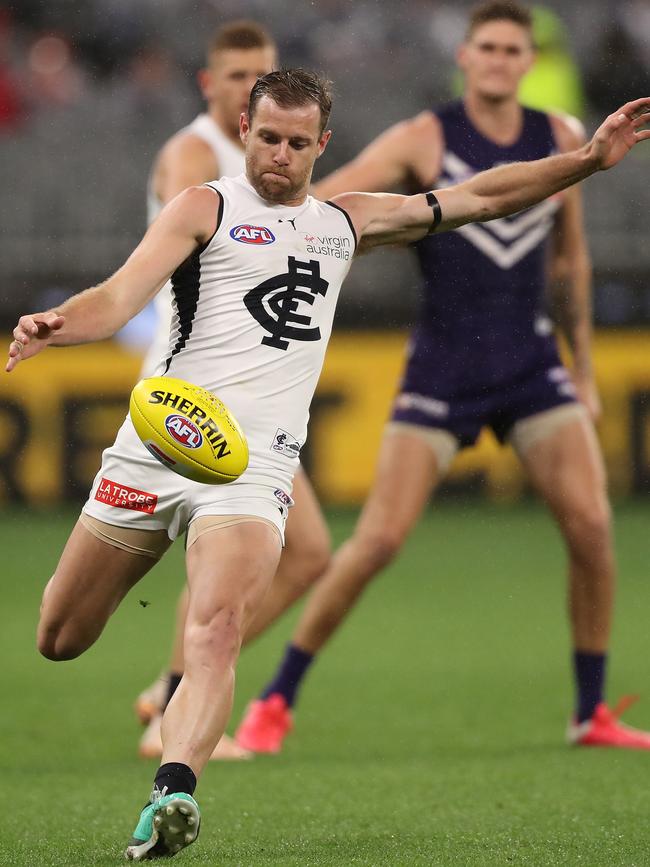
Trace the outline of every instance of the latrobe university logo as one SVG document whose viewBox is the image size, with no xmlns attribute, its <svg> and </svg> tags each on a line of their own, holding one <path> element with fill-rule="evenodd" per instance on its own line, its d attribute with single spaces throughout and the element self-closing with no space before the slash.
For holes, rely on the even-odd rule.
<svg viewBox="0 0 650 867">
<path fill-rule="evenodd" d="M 300 304 L 312 306 L 318 296 L 325 296 L 330 283 L 320 276 L 320 264 L 318 260 L 300 261 L 293 256 L 288 256 L 287 272 L 270 278 L 252 289 L 244 297 L 244 302 L 249 312 L 268 334 L 260 340 L 262 344 L 283 350 L 288 349 L 290 340 L 309 341 L 320 341 L 321 333 L 319 327 L 311 327 L 311 317 L 304 312 L 298 312 Z"/>
<path fill-rule="evenodd" d="M 271 230 L 266 227 L 250 225 L 251 224 L 241 224 L 231 229 L 229 234 L 234 240 L 244 244 L 261 246 L 271 244 L 276 240 Z"/>
<path fill-rule="evenodd" d="M 105 477 L 102 477 L 95 493 L 96 500 L 112 507 L 143 512 L 149 514 L 154 514 L 158 499 L 158 495 L 115 482 Z"/>
</svg>

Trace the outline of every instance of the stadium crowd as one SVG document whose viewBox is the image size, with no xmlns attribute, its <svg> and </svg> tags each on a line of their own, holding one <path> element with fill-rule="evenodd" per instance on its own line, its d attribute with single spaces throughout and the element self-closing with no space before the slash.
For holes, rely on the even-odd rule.
<svg viewBox="0 0 650 867">
<path fill-rule="evenodd" d="M 445 0 L 412 0 L 406 5 L 326 0 L 310 3 L 210 0 L 130 3 L 98 0 L 79 5 L 65 0 L 47 3 L 25 0 L 0 6 L 0 146 L 7 171 L 7 193 L 11 206 L 0 215 L 0 228 L 8 253 L 0 263 L 3 282 L 33 287 L 47 302 L 82 286 L 82 275 L 101 279 L 128 252 L 144 224 L 143 188 L 153 155 L 171 131 L 191 119 L 201 106 L 191 75 L 200 67 L 204 35 L 225 19 L 246 15 L 260 18 L 276 36 L 284 63 L 321 69 L 334 79 L 338 104 L 332 121 L 337 138 L 318 167 L 322 175 L 349 158 L 390 123 L 445 99 L 459 88 L 453 72 L 453 47 L 459 42 L 469 2 L 454 4 Z M 548 71 L 564 76 L 562 91 L 572 96 L 566 108 L 590 125 L 590 118 L 604 114 L 631 93 L 650 91 L 650 27 L 642 25 L 650 14 L 650 5 L 642 0 L 627 0 L 614 6 L 604 0 L 591 0 L 586 17 L 583 4 L 548 3 L 538 9 L 539 83 L 525 87 L 529 103 L 544 102 Z M 601 185 L 586 185 L 588 224 L 596 268 L 595 309 L 597 321 L 612 324 L 648 321 L 650 296 L 645 287 L 650 266 L 650 252 L 642 242 L 642 217 L 650 205 L 650 193 L 636 182 L 640 154 Z M 358 323 L 365 300 L 379 291 L 382 301 L 362 317 L 366 325 L 404 325 L 412 318 L 417 302 L 417 279 L 408 257 L 389 252 L 355 266 L 341 312 L 341 322 Z M 13 295 L 4 300 L 1 324 L 9 325 L 16 311 Z M 389 288 L 398 279 L 408 290 L 398 295 Z M 89 214 L 85 206 L 90 199 L 96 204 Z"/>
</svg>

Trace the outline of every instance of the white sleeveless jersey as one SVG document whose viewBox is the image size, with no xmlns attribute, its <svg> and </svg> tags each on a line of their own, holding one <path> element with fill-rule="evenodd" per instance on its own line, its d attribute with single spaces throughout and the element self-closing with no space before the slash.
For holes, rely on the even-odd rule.
<svg viewBox="0 0 650 867">
<path fill-rule="evenodd" d="M 209 114 L 201 113 L 189 125 L 182 129 L 180 133 L 189 133 L 198 137 L 207 143 L 213 151 L 221 176 L 233 177 L 243 173 L 245 166 L 244 150 L 228 137 Z M 170 284 L 167 284 L 157 295 L 154 302 L 157 315 L 157 325 L 154 337 L 144 360 L 141 373 L 142 377 L 150 375 L 168 346 L 172 311 Z M 153 190 L 152 176 L 150 177 L 147 192 L 147 218 L 149 225 L 158 215 L 164 206 Z"/>
<path fill-rule="evenodd" d="M 306 438 L 310 404 L 321 370 L 341 285 L 351 265 L 356 239 L 348 214 L 335 206 L 309 197 L 298 208 L 270 204 L 257 194 L 244 175 L 208 184 L 221 194 L 219 225 L 213 238 L 180 266 L 171 278 L 174 312 L 169 349 L 156 370 L 201 385 L 216 394 L 232 410 L 249 440 L 250 469 L 265 476 L 280 466 L 284 471 L 296 467 L 300 449 Z"/>
</svg>

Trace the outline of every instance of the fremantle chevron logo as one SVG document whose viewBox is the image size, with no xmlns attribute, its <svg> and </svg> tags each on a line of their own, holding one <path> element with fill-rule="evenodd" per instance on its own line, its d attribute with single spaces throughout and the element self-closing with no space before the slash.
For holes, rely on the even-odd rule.
<svg viewBox="0 0 650 867">
<path fill-rule="evenodd" d="M 516 266 L 530 253 L 538 248 L 546 239 L 552 229 L 554 217 L 561 203 L 560 197 L 555 196 L 516 214 L 509 217 L 495 219 L 485 223 L 467 224 L 454 230 L 478 251 L 489 259 L 500 269 L 508 270 Z M 446 151 L 443 156 L 442 176 L 438 184 L 440 188 L 463 182 L 474 174 L 475 170 L 451 151 Z"/>
<path fill-rule="evenodd" d="M 193 449 L 199 448 L 203 442 L 203 436 L 197 425 L 183 415 L 171 414 L 165 420 L 165 427 L 172 438 L 182 445 L 188 448 Z"/>
<path fill-rule="evenodd" d="M 260 246 L 271 244 L 276 240 L 274 235 L 268 228 L 260 226 L 255 226 L 247 224 L 242 224 L 231 229 L 230 233 L 230 237 L 241 243 Z"/>
</svg>

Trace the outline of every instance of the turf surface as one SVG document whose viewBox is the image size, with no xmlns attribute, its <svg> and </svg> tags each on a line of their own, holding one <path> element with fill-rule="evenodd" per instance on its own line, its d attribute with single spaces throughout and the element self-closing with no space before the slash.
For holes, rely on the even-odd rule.
<svg viewBox="0 0 650 867">
<path fill-rule="evenodd" d="M 210 765 L 197 790 L 204 823 L 198 843 L 180 855 L 177 864 L 258 867 L 265 865 L 400 865 L 571 865 L 650 865 L 648 817 L 650 755 L 567 749 L 562 736 L 571 701 L 561 545 L 544 513 L 531 505 L 514 509 L 453 506 L 439 508 L 422 522 L 398 562 L 377 582 L 313 670 L 302 694 L 296 730 L 282 755 L 241 765 Z M 129 708 L 136 693 L 156 675 L 167 654 L 172 605 L 182 574 L 182 550 L 176 550 L 127 598 L 95 648 L 75 663 L 54 664 L 38 657 L 32 644 L 40 592 L 73 520 L 72 513 L 61 516 L 10 513 L 1 516 L 2 596 L 0 727 L 0 764 L 4 807 L 0 824 L 0 865 L 116 865 L 148 792 L 155 764 L 134 757 L 139 730 Z M 648 506 L 630 505 L 617 510 L 621 574 L 609 694 L 641 691 L 644 699 L 627 714 L 631 724 L 650 726 L 648 613 L 650 609 Z M 240 663 L 235 716 L 270 672 L 291 625 L 287 619 L 245 653 Z M 333 532 L 339 541 L 351 529 L 352 514 L 331 514 Z"/>
</svg>

